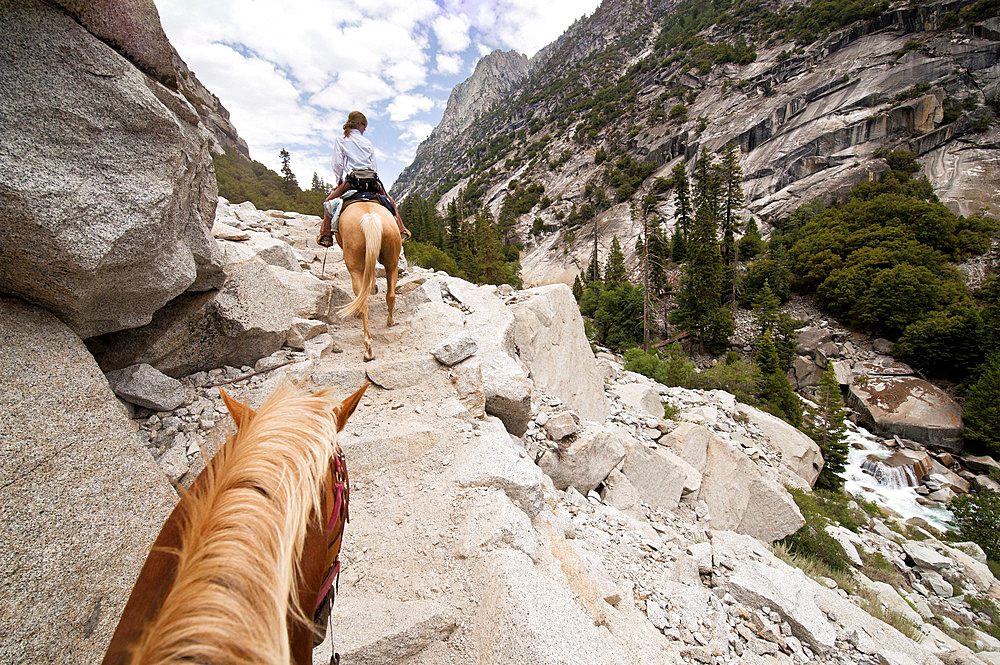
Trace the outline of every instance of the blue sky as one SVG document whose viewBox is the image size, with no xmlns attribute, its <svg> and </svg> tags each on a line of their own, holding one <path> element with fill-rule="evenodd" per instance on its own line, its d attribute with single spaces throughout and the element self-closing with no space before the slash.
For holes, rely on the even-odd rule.
<svg viewBox="0 0 1000 665">
<path fill-rule="evenodd" d="M 471 74 L 479 57 L 495 49 L 513 49 L 530 56 L 559 36 L 573 21 L 594 11 L 600 0 L 238 0 L 155 0 L 167 36 L 190 68 L 230 111 L 233 124 L 250 148 L 251 157 L 276 170 L 280 167 L 279 152 L 283 147 L 291 153 L 291 165 L 302 186 L 308 187 L 314 171 L 327 181 L 333 180 L 330 164 L 333 139 L 339 133 L 349 111 L 359 109 L 370 119 L 366 135 L 376 146 L 380 176 L 388 186 L 412 160 L 417 146 L 439 122 L 452 88 Z"/>
</svg>

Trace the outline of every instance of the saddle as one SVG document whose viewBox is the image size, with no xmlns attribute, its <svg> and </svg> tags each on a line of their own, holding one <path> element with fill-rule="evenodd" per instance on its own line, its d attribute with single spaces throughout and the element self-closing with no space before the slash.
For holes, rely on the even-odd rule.
<svg viewBox="0 0 1000 665">
<path fill-rule="evenodd" d="M 347 206 L 353 203 L 364 201 L 376 201 L 391 212 L 394 217 L 396 214 L 396 209 L 389 198 L 383 194 L 377 192 L 367 191 L 359 191 L 355 190 L 346 192 L 343 197 L 343 205 L 345 210 Z"/>
</svg>

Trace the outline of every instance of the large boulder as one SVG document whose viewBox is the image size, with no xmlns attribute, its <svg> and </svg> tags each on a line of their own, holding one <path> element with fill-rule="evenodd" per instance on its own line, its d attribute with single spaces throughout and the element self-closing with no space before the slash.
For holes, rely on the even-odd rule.
<svg viewBox="0 0 1000 665">
<path fill-rule="evenodd" d="M 880 433 L 893 434 L 925 444 L 960 451 L 962 447 L 961 436 L 962 426 L 961 407 L 943 391 L 926 381 L 912 376 L 870 376 L 855 378 L 850 385 L 848 401 L 866 423 Z"/>
<path fill-rule="evenodd" d="M 97 355 L 106 372 L 139 363 L 147 363 L 169 376 L 180 377 L 199 371 L 225 366 L 252 366 L 259 359 L 271 354 L 283 346 L 293 319 L 291 308 L 285 291 L 262 262 L 254 261 L 230 267 L 230 275 L 221 291 L 180 296 L 157 313 L 152 323 L 143 327 L 110 335 L 102 340 L 105 349 Z"/>
<path fill-rule="evenodd" d="M 810 437 L 778 417 L 742 403 L 738 405 L 738 412 L 747 419 L 747 422 L 757 428 L 765 438 L 769 447 L 781 453 L 781 463 L 787 468 L 813 486 L 822 469 L 824 462 L 821 449 Z"/>
<path fill-rule="evenodd" d="M 501 550 L 483 559 L 479 569 L 483 586 L 473 623 L 473 631 L 482 663 L 504 662 L 549 665 L 572 663 L 579 665 L 623 665 L 630 662 L 620 645 L 607 630 L 595 625 L 594 619 L 582 606 L 582 599 L 572 592 L 567 582 L 546 575 L 533 565 L 530 558 L 519 552 Z"/>
<path fill-rule="evenodd" d="M 420 290 L 429 294 L 439 287 L 443 298 L 458 304 L 464 314 L 464 331 L 476 344 L 477 354 L 455 366 L 459 368 L 474 364 L 480 367 L 486 403 L 486 412 L 499 418 L 512 435 L 522 436 L 531 417 L 531 398 L 533 383 L 528 377 L 524 368 L 516 359 L 517 353 L 514 330 L 515 319 L 511 311 L 498 296 L 496 286 L 476 286 L 455 278 L 442 278 L 425 284 Z"/>
<path fill-rule="evenodd" d="M 210 231 L 217 200 L 217 187 L 204 130 L 193 107 L 181 96 L 143 73 L 66 14 L 38 0 L 0 2 L 0 75 L 4 89 L 26 93 L 0 95 L 0 125 L 5 129 L 0 148 L 0 216 L 0 290 L 48 308 L 83 338 L 150 323 L 154 312 L 186 290 L 201 290 L 219 287 L 224 279 L 219 252 Z"/>
<path fill-rule="evenodd" d="M 269 270 L 285 290 L 294 314 L 299 317 L 324 321 L 331 323 L 340 322 L 337 312 L 340 307 L 347 304 L 353 300 L 353 295 L 336 283 L 320 279 L 308 272 L 290 270 L 279 266 L 269 265 Z"/>
<path fill-rule="evenodd" d="M 112 391 L 122 399 L 132 404 L 158 411 L 172 411 L 188 401 L 187 391 L 181 382 L 160 372 L 147 364 L 138 364 L 110 372 L 106 376 Z"/>
<path fill-rule="evenodd" d="M 700 484 L 700 474 L 689 464 L 667 449 L 650 450 L 636 440 L 626 440 L 626 452 L 622 473 L 644 502 L 661 510 L 671 511 L 676 508 L 686 487 L 695 487 Z"/>
<path fill-rule="evenodd" d="M 556 488 L 565 489 L 571 486 L 584 494 L 596 488 L 622 460 L 625 454 L 625 437 L 621 434 L 598 425 L 590 425 L 571 439 L 560 443 L 558 449 L 545 451 L 538 461 L 538 465 L 552 480 Z"/>
<path fill-rule="evenodd" d="M 672 433 L 661 438 L 659 443 L 664 443 L 702 474 L 702 483 L 694 497 L 705 501 L 709 509 L 709 524 L 715 529 L 730 530 L 749 535 L 767 542 L 778 540 L 798 530 L 806 522 L 788 491 L 751 461 L 747 456 L 702 426 L 687 422 L 679 424 Z"/>
<path fill-rule="evenodd" d="M 648 416 L 659 419 L 664 417 L 665 411 L 659 392 L 650 386 L 640 383 L 614 385 L 609 389 L 615 394 L 627 408 L 644 416 Z"/>
<path fill-rule="evenodd" d="M 610 412 L 604 392 L 604 382 L 585 334 L 578 304 L 566 284 L 554 284 L 521 291 L 517 301 L 509 306 L 514 315 L 514 339 L 520 359 L 529 369 L 530 377 L 538 388 L 557 396 L 584 419 L 603 422 Z"/>
<path fill-rule="evenodd" d="M 544 506 L 544 476 L 541 470 L 526 457 L 522 448 L 514 443 L 501 421 L 495 418 L 487 418 L 480 426 L 479 433 L 471 444 L 462 447 L 453 467 L 452 471 L 459 484 L 468 487 L 485 487 L 502 489 L 514 504 L 531 517 L 537 515 Z"/>
<path fill-rule="evenodd" d="M 257 257 L 269 265 L 280 267 L 290 271 L 299 272 L 301 268 L 291 245 L 284 241 L 274 237 L 269 233 L 254 231 L 241 231 L 247 235 L 246 240 L 236 241 L 227 241 L 219 244 L 223 254 L 225 263 L 241 263 Z M 216 222 L 213 228 L 213 236 L 218 237 L 216 229 L 225 226 Z"/>
<path fill-rule="evenodd" d="M 131 424 L 93 359 L 75 333 L 48 312 L 12 299 L 0 299 L 0 542 L 5 543 L 0 550 L 0 606 L 4 607 L 0 661 L 8 663 L 100 662 L 148 550 L 178 497 L 134 432 Z"/>
</svg>

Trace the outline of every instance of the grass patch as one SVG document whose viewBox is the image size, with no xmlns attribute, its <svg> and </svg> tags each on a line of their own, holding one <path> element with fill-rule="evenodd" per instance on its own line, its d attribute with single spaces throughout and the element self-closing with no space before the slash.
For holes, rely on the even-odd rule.
<svg viewBox="0 0 1000 665">
<path fill-rule="evenodd" d="M 866 589 L 858 587 L 855 592 L 860 599 L 858 605 L 872 616 L 888 624 L 905 635 L 911 640 L 918 641 L 922 635 L 919 626 L 901 613 L 889 608 L 884 607 L 876 595 Z"/>
<path fill-rule="evenodd" d="M 680 407 L 666 402 L 662 402 L 664 410 L 664 420 L 678 420 L 678 417 L 681 411 Z"/>
<path fill-rule="evenodd" d="M 845 568 L 841 569 L 829 566 L 824 560 L 803 555 L 795 551 L 783 541 L 778 541 L 769 545 L 773 554 L 786 563 L 800 569 L 807 575 L 815 580 L 825 577 L 834 580 L 840 588 L 849 591 L 856 587 L 856 583 L 850 571 Z"/>
<path fill-rule="evenodd" d="M 994 600 L 984 596 L 970 596 L 965 598 L 971 609 L 978 614 L 984 614 L 989 618 L 984 622 L 979 622 L 979 629 L 983 632 L 999 640 L 1000 640 L 1000 608 Z"/>
<path fill-rule="evenodd" d="M 907 578 L 888 560 L 880 553 L 869 553 L 859 549 L 859 553 L 864 564 L 861 571 L 866 576 L 874 581 L 883 582 L 897 589 L 904 588 L 910 588 Z"/>
<path fill-rule="evenodd" d="M 803 558 L 819 560 L 832 570 L 847 570 L 849 566 L 842 546 L 824 530 L 830 524 L 840 525 L 857 532 L 862 523 L 867 523 L 867 518 L 864 512 L 849 506 L 851 498 L 841 492 L 818 490 L 814 492 L 808 492 L 795 488 L 788 489 L 806 521 L 804 526 L 781 541 L 790 552 Z"/>
<path fill-rule="evenodd" d="M 901 613 L 883 606 L 875 594 L 857 583 L 849 569 L 839 569 L 831 567 L 825 560 L 803 555 L 795 551 L 782 541 L 771 544 L 771 551 L 781 560 L 802 570 L 806 574 L 817 581 L 824 576 L 834 580 L 840 588 L 858 599 L 856 604 L 874 617 L 892 626 L 912 640 L 917 641 L 921 635 L 920 627 Z"/>
</svg>

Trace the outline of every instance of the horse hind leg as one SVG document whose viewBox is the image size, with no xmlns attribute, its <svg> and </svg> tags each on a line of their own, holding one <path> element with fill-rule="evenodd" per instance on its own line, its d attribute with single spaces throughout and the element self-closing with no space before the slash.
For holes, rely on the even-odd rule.
<svg viewBox="0 0 1000 665">
<path fill-rule="evenodd" d="M 369 309 L 366 303 L 361 312 L 363 327 L 363 338 L 364 350 L 365 348 L 363 359 L 365 362 L 373 360 L 375 358 L 372 346 L 372 339 L 369 328 Z"/>
<path fill-rule="evenodd" d="M 394 309 L 396 296 L 395 289 L 398 276 L 398 271 L 396 265 L 390 269 L 386 269 L 386 279 L 387 283 L 386 290 L 386 303 L 388 312 L 386 325 L 391 328 L 394 324 Z"/>
</svg>

